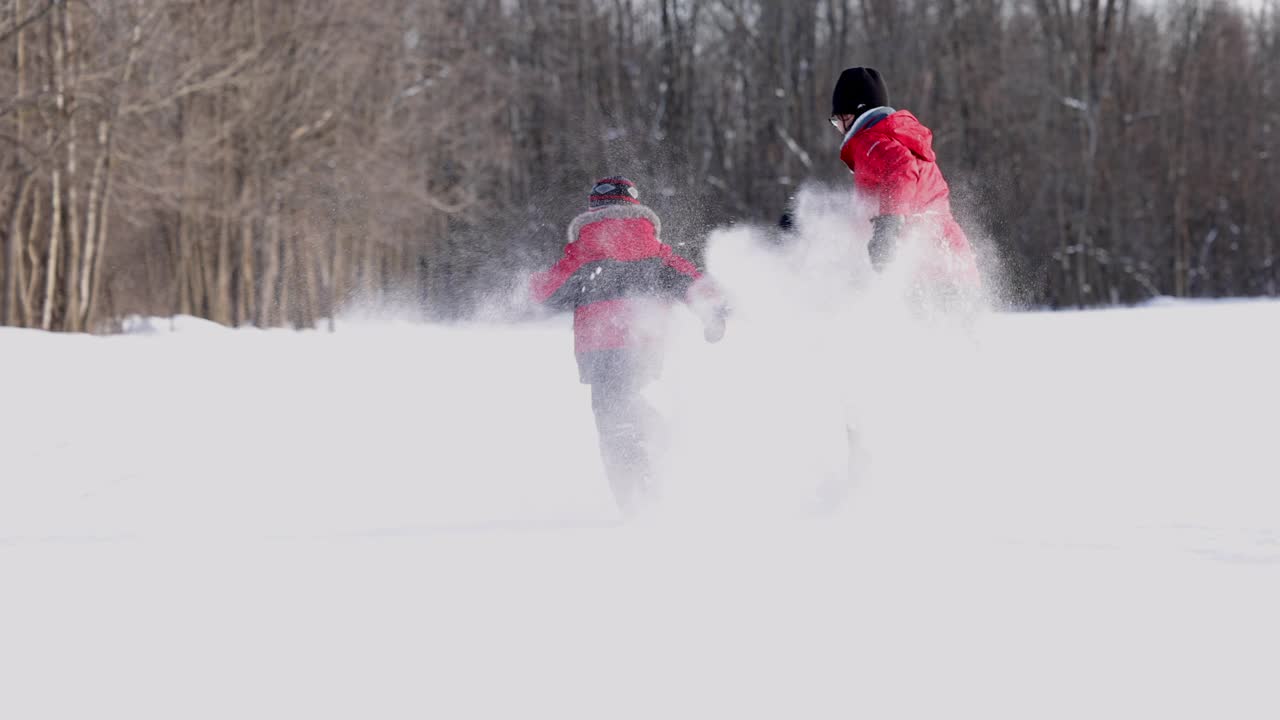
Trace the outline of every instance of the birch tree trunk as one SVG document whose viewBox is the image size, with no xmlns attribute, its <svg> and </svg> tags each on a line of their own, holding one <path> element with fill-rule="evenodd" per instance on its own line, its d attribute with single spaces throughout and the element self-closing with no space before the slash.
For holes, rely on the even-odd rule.
<svg viewBox="0 0 1280 720">
<path fill-rule="evenodd" d="M 74 332 L 79 330 L 83 309 L 80 303 L 79 286 L 76 275 L 81 262 L 81 253 L 77 180 L 77 127 L 74 90 L 77 76 L 77 66 L 71 8 L 67 3 L 61 3 L 63 44 L 66 60 L 64 65 L 65 83 L 72 88 L 71 97 L 63 104 L 64 122 L 67 134 L 66 151 L 66 175 L 67 197 L 66 215 L 67 231 L 67 260 L 64 282 L 66 295 L 64 315 L 62 321 L 63 329 Z"/>
<path fill-rule="evenodd" d="M 34 326 L 36 316 L 40 261 L 37 249 L 41 231 L 41 221 L 44 216 L 42 210 L 41 188 L 37 184 L 32 205 L 31 222 L 26 243 L 27 253 L 26 263 L 32 269 L 25 285 L 20 285 L 22 319 L 20 325 L 27 327 Z"/>
<path fill-rule="evenodd" d="M 3 283 L 3 296 L 0 300 L 0 321 L 10 326 L 19 324 L 20 291 L 22 287 L 23 249 L 25 236 L 23 232 L 23 216 L 33 177 L 30 171 L 24 172 L 16 148 L 11 157 L 10 172 L 15 176 L 21 176 L 20 187 L 13 204 L 5 255 L 6 259 Z M 14 65 L 17 98 L 22 99 L 26 94 L 26 64 L 25 31 L 20 28 L 16 31 Z M 24 108 L 20 106 L 14 109 L 15 138 L 19 147 L 25 143 Z M 20 22 L 24 14 L 24 0 L 14 0 L 13 15 L 15 22 Z"/>
<path fill-rule="evenodd" d="M 270 327 L 277 316 L 277 287 L 280 270 L 280 202 L 278 196 L 272 203 L 266 222 L 263 256 L 265 264 L 263 269 L 258 310 L 258 324 L 262 327 Z"/>
<path fill-rule="evenodd" d="M 87 211 L 90 220 L 85 224 L 93 229 L 86 232 L 86 247 L 83 267 L 81 271 L 81 296 L 83 303 L 81 322 L 82 326 L 89 328 L 94 320 L 101 275 L 102 261 L 106 249 L 109 201 L 112 182 L 112 164 L 116 130 L 122 102 L 122 94 L 127 91 L 132 77 L 142 37 L 142 23 L 140 19 L 131 28 L 129 46 L 117 90 L 113 95 L 107 120 L 99 125 L 98 135 L 100 151 L 91 183 L 90 199 Z"/>
<path fill-rule="evenodd" d="M 59 253 L 62 230 L 62 200 L 61 171 L 56 162 L 51 172 L 50 205 L 50 231 L 46 261 L 44 295 L 41 317 L 41 329 L 52 330 L 57 286 Z M 50 67 L 51 82 L 55 96 L 55 110 L 58 118 L 65 118 L 65 106 L 63 68 L 63 49 L 56 21 L 56 15 L 50 15 L 47 22 L 48 49 L 53 61 Z M 54 149 L 57 141 L 54 124 L 50 124 L 47 133 L 47 146 Z"/>
<path fill-rule="evenodd" d="M 14 201 L 7 241 L 5 270 L 3 288 L 3 313 L 0 317 L 6 325 L 15 326 L 24 323 L 25 318 L 20 318 L 20 304 L 21 270 L 25 260 L 23 256 L 24 234 L 23 221 L 32 186 L 34 176 L 29 173 L 22 177 Z"/>
<path fill-rule="evenodd" d="M 247 177 L 242 186 L 240 206 L 242 215 L 240 231 L 240 242 L 239 304 L 237 310 L 236 325 L 243 325 L 259 321 L 257 317 L 257 299 L 255 295 L 255 266 L 254 221 L 249 209 L 250 181 Z"/>
</svg>

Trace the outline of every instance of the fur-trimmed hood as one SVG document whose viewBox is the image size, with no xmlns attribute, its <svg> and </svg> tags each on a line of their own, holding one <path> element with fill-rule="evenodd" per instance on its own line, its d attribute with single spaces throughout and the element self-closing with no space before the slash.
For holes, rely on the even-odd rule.
<svg viewBox="0 0 1280 720">
<path fill-rule="evenodd" d="M 655 236 L 660 237 L 661 231 L 661 223 L 659 217 L 647 206 L 639 204 L 614 204 L 587 211 L 575 217 L 568 227 L 567 240 L 570 244 L 577 240 L 582 229 L 588 225 L 600 221 L 614 219 L 645 219 L 650 221 L 654 228 Z"/>
</svg>

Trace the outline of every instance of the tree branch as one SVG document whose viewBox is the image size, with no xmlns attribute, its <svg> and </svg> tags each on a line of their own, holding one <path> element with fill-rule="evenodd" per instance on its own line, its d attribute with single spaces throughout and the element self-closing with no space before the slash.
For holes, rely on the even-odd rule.
<svg viewBox="0 0 1280 720">
<path fill-rule="evenodd" d="M 23 30 L 27 26 L 39 20 L 62 0 L 47 0 L 43 7 L 33 11 L 24 19 L 15 22 L 13 26 L 0 31 L 0 43 L 6 42 L 9 38 Z"/>
</svg>

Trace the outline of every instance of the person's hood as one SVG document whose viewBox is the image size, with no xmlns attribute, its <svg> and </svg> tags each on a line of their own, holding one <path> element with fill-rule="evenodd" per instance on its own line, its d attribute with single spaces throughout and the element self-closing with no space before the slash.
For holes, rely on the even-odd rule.
<svg viewBox="0 0 1280 720">
<path fill-rule="evenodd" d="M 905 110 L 894 112 L 878 122 L 859 130 L 867 136 L 882 136 L 895 140 L 914 154 L 928 162 L 936 162 L 936 156 L 932 147 L 932 132 L 926 127 L 910 112 Z"/>
<path fill-rule="evenodd" d="M 889 106 L 878 106 L 865 111 L 859 116 L 855 120 L 846 133 L 842 141 L 842 147 L 855 135 L 864 129 L 873 125 L 881 121 L 895 112 L 895 109 Z"/>
<path fill-rule="evenodd" d="M 656 236 L 661 234 L 661 222 L 657 215 L 648 207 L 640 204 L 621 203 L 604 206 L 589 210 L 575 217 L 570 224 L 567 231 L 567 239 L 569 243 L 576 242 L 583 228 L 590 224 L 608 220 L 641 219 L 647 220 L 653 225 Z"/>
</svg>

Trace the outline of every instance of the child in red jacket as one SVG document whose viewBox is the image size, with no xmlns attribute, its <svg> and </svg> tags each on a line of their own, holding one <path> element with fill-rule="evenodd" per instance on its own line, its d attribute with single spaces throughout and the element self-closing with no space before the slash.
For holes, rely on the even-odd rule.
<svg viewBox="0 0 1280 720">
<path fill-rule="evenodd" d="M 910 243 L 918 264 L 914 274 L 921 283 L 946 293 L 974 291 L 981 286 L 975 258 L 965 234 L 951 213 L 949 188 L 938 167 L 932 145 L 932 132 L 908 111 L 895 111 L 889 104 L 888 90 L 878 70 L 856 67 L 843 70 L 834 89 L 831 122 L 844 136 L 839 155 L 853 174 L 856 188 L 875 201 L 877 214 L 872 220 L 873 231 L 868 250 L 873 267 L 880 272 Z"/>
<path fill-rule="evenodd" d="M 655 212 L 640 203 L 636 185 L 622 176 L 599 179 L 591 191 L 588 210 L 571 221 L 563 256 L 553 268 L 532 277 L 531 288 L 534 299 L 560 309 L 574 309 L 575 352 L 581 382 L 592 385 L 592 401 L 605 468 L 618 505 L 626 512 L 651 490 L 652 468 L 645 445 L 660 434 L 657 414 L 647 405 L 639 391 L 660 373 L 666 309 L 675 301 L 685 299 L 704 321 L 706 340 L 716 343 L 724 333 L 724 310 L 713 289 L 696 268 L 660 240 L 661 223 Z"/>
</svg>

